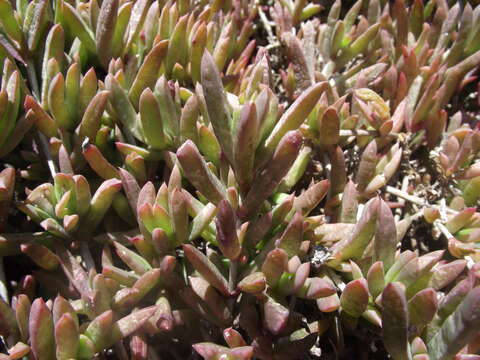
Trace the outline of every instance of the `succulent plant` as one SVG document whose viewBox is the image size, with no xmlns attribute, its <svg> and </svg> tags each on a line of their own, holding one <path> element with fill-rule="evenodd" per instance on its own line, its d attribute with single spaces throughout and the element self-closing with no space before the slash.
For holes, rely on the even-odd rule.
<svg viewBox="0 0 480 360">
<path fill-rule="evenodd" d="M 480 7 L 474 0 L 463 4 L 448 0 L 344 1 L 208 1 L 170 0 L 0 1 L 0 62 L 2 66 L 0 93 L 0 359 L 272 359 L 392 358 L 396 360 L 479 359 L 480 182 L 477 79 L 480 60 Z"/>
</svg>

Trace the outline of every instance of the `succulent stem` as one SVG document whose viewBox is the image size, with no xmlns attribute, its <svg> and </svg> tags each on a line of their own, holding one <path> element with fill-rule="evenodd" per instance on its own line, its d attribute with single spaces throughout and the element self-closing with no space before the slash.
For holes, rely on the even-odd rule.
<svg viewBox="0 0 480 360">
<path fill-rule="evenodd" d="M 6 283 L 6 279 L 4 271 L 4 266 L 3 257 L 0 257 L 0 298 L 7 302 L 8 302 L 8 293 Z"/>
<path fill-rule="evenodd" d="M 232 294 L 235 291 L 237 279 L 238 263 L 238 261 L 234 260 L 232 261 L 231 261 L 229 269 L 229 275 L 228 284 L 229 290 Z"/>
</svg>

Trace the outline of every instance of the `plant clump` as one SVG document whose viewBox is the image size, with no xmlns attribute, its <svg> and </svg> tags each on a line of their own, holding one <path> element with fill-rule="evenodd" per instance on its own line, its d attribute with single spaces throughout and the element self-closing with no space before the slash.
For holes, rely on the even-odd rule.
<svg viewBox="0 0 480 360">
<path fill-rule="evenodd" d="M 332 359 L 459 360 L 480 359 L 480 107 L 478 79 L 480 60 L 480 5 L 475 1 L 426 0 L 286 1 L 220 0 L 34 0 L 0 1 L 0 360 L 177 359 L 235 360 Z"/>
</svg>

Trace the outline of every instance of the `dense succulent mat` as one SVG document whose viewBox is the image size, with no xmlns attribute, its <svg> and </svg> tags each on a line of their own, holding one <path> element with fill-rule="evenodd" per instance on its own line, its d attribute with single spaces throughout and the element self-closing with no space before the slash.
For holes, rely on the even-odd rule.
<svg viewBox="0 0 480 360">
<path fill-rule="evenodd" d="M 66 360 L 71 359 L 198 359 L 239 360 L 327 359 L 466 360 L 480 359 L 480 163 L 480 104 L 478 76 L 480 61 L 480 6 L 477 1 L 423 0 L 294 1 L 208 0 L 0 0 L 0 359 Z"/>
</svg>

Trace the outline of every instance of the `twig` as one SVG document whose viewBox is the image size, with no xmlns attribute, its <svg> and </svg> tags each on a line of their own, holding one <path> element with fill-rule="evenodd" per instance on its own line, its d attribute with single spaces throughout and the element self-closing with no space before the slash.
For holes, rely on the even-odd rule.
<svg viewBox="0 0 480 360">
<path fill-rule="evenodd" d="M 404 176 L 402 180 L 401 191 L 406 192 L 407 192 L 409 182 L 409 178 L 408 176 Z M 397 213 L 395 216 L 395 221 L 397 224 L 400 220 L 400 216 L 398 212 Z M 405 199 L 399 197 L 398 202 L 402 205 L 406 204 L 405 203 Z"/>
<path fill-rule="evenodd" d="M 261 5 L 259 1 L 257 1 L 257 7 L 260 19 L 261 22 L 267 33 L 267 34 L 270 44 L 278 43 L 274 34 L 273 33 L 272 27 L 266 16 L 265 12 L 263 10 Z"/>
<path fill-rule="evenodd" d="M 387 186 L 386 190 L 390 193 L 420 206 L 422 206 L 422 210 L 421 210 L 414 215 L 415 220 L 419 218 L 423 215 L 423 211 L 425 207 L 429 206 L 429 204 L 421 199 L 415 196 L 409 194 L 401 190 L 395 188 L 391 186 Z M 433 224 L 448 240 L 454 237 L 444 224 L 447 219 L 445 218 L 434 220 Z M 444 213 L 448 212 L 452 214 L 457 214 L 457 211 L 446 207 L 444 200 L 440 206 L 433 206 L 431 207 L 439 209 L 441 213 L 446 214 Z"/>
<path fill-rule="evenodd" d="M 282 45 L 278 42 L 273 43 L 269 44 L 264 48 L 267 50 L 272 50 L 280 47 Z"/>
<path fill-rule="evenodd" d="M 426 206 L 427 204 L 424 200 L 418 197 L 409 194 L 403 191 L 398 189 L 391 186 L 386 186 L 386 191 L 398 197 L 420 206 Z"/>
<path fill-rule="evenodd" d="M 454 238 L 454 237 L 451 233 L 441 221 L 437 220 L 434 223 L 434 224 L 441 233 L 448 239 Z"/>
<path fill-rule="evenodd" d="M 406 200 L 419 206 L 425 207 L 426 206 L 430 206 L 427 202 L 420 198 L 416 196 L 408 194 L 407 192 L 400 190 L 391 186 L 387 186 L 386 191 L 400 198 L 402 198 Z M 453 214 L 457 214 L 458 212 L 454 210 L 447 207 L 446 206 L 445 211 L 448 213 Z M 438 206 L 432 205 L 430 205 L 434 208 L 439 208 Z"/>
</svg>

